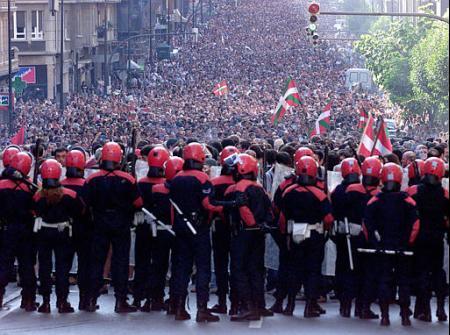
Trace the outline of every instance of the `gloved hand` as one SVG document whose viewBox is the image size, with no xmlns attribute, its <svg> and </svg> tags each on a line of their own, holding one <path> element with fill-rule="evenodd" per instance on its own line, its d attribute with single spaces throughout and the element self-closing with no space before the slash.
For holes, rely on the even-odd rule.
<svg viewBox="0 0 450 335">
<path fill-rule="evenodd" d="M 236 197 L 235 202 L 236 207 L 240 207 L 244 206 L 248 204 L 248 200 L 247 196 L 243 193 L 238 193 Z"/>
<path fill-rule="evenodd" d="M 136 226 L 145 222 L 145 214 L 141 211 L 137 212 L 136 211 L 134 218 L 133 225 Z"/>
<path fill-rule="evenodd" d="M 270 233 L 273 228 L 268 224 L 265 222 L 261 222 L 263 223 L 258 224 L 259 229 L 260 227 L 261 232 L 265 234 Z"/>
</svg>

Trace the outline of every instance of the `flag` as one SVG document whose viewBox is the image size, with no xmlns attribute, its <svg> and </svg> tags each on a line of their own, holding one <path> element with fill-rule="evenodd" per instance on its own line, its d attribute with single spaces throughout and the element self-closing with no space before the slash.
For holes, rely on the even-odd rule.
<svg viewBox="0 0 450 335">
<path fill-rule="evenodd" d="M 288 78 L 286 86 L 282 96 L 281 96 L 275 111 L 273 115 L 271 120 L 275 126 L 276 126 L 288 110 L 293 107 L 299 106 L 302 102 L 297 88 L 294 79 Z"/>
<path fill-rule="evenodd" d="M 25 128 L 23 127 L 21 127 L 17 133 L 11 139 L 11 144 L 16 145 L 23 145 L 25 140 Z"/>
<path fill-rule="evenodd" d="M 330 101 L 326 106 L 323 111 L 319 116 L 316 122 L 315 121 L 315 126 L 313 130 L 311 131 L 310 136 L 311 137 L 318 135 L 327 133 L 330 127 L 331 119 L 331 113 L 332 101 Z"/>
<path fill-rule="evenodd" d="M 367 158 L 367 157 L 371 156 L 372 151 L 374 144 L 374 120 L 371 114 L 369 114 L 368 118 L 359 146 L 358 151 L 358 155 L 360 155 Z"/>
<path fill-rule="evenodd" d="M 222 81 L 216 85 L 213 91 L 214 95 L 216 96 L 220 96 L 227 95 L 229 91 L 228 88 L 228 86 L 226 80 L 224 80 Z"/>
<path fill-rule="evenodd" d="M 358 129 L 364 129 L 369 117 L 367 112 L 365 108 L 363 107 L 362 107 L 359 109 L 360 117 L 358 125 Z"/>
<path fill-rule="evenodd" d="M 385 123 L 383 119 L 381 119 L 381 123 L 379 128 L 378 135 L 373 153 L 374 155 L 383 156 L 387 155 L 392 153 L 393 149 L 391 142 L 388 135 Z"/>
</svg>

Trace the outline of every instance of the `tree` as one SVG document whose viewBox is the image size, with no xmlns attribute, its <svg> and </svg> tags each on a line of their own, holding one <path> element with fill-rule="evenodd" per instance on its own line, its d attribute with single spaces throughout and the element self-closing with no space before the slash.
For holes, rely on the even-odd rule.
<svg viewBox="0 0 450 335">
<path fill-rule="evenodd" d="M 366 58 L 366 67 L 373 72 L 376 83 L 389 93 L 391 101 L 404 109 L 407 115 L 415 114 L 427 119 L 433 124 L 445 115 L 448 107 L 448 28 L 439 23 L 433 24 L 429 19 L 421 19 L 415 24 L 408 20 L 399 20 L 389 23 L 385 20 L 379 20 L 372 26 L 371 34 L 363 35 L 355 45 L 355 49 Z"/>
</svg>

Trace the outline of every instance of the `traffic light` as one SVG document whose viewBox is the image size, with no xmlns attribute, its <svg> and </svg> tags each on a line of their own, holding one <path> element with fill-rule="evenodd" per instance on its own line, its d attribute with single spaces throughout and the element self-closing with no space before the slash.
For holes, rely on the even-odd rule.
<svg viewBox="0 0 450 335">
<path fill-rule="evenodd" d="M 308 7 L 308 11 L 310 14 L 310 23 L 306 29 L 308 37 L 309 36 L 310 36 L 314 45 L 317 45 L 318 43 L 319 36 L 317 32 L 317 27 L 318 15 L 320 11 L 320 5 L 315 2 L 311 2 Z"/>
</svg>

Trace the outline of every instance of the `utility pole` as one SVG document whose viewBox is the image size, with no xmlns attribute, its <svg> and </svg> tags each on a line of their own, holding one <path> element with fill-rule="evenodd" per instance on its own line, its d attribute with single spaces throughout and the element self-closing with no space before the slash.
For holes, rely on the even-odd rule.
<svg viewBox="0 0 450 335">
<path fill-rule="evenodd" d="M 61 0 L 60 16 L 61 18 L 61 28 L 60 53 L 60 109 L 62 113 L 64 110 L 64 0 Z"/>
<path fill-rule="evenodd" d="M 7 21 L 8 29 L 8 101 L 9 99 L 8 108 L 8 120 L 9 134 L 11 135 L 13 131 L 13 105 L 12 82 L 12 59 L 11 36 L 11 0 L 7 0 L 7 11 L 8 17 Z"/>
<path fill-rule="evenodd" d="M 131 60 L 130 55 L 131 53 L 130 42 L 129 38 L 131 37 L 131 33 L 130 30 L 131 26 L 130 22 L 131 16 L 131 0 L 128 0 L 128 7 L 127 26 L 128 35 L 127 52 L 127 73 L 129 77 L 130 71 Z"/>
<path fill-rule="evenodd" d="M 108 50 L 108 37 L 107 12 L 107 0 L 105 0 L 104 5 L 105 6 L 104 11 L 104 95 L 107 96 L 108 92 L 109 81 L 108 60 L 107 56 Z"/>
<path fill-rule="evenodd" d="M 170 34 L 169 36 L 170 30 L 170 22 L 169 5 L 169 0 L 166 0 L 167 17 L 167 42 L 170 46 L 171 41 Z"/>
<path fill-rule="evenodd" d="M 152 38 L 153 31 L 152 12 L 152 0 L 149 0 L 149 59 L 151 66 L 153 63 L 153 36 Z"/>
<path fill-rule="evenodd" d="M 192 23 L 194 29 L 196 24 L 195 11 L 195 0 L 192 0 Z"/>
<path fill-rule="evenodd" d="M 200 0 L 200 11 L 201 21 L 202 25 L 204 23 L 204 19 L 203 6 L 203 0 Z"/>
</svg>

